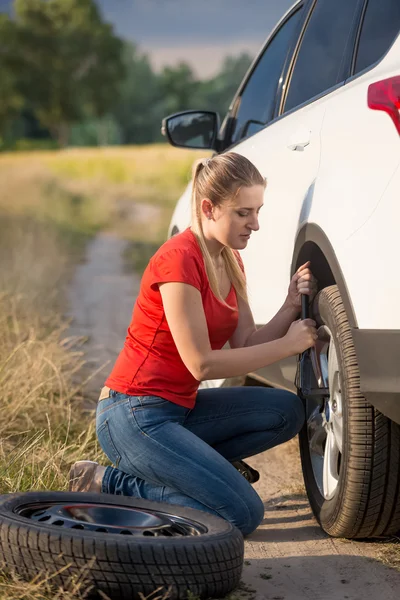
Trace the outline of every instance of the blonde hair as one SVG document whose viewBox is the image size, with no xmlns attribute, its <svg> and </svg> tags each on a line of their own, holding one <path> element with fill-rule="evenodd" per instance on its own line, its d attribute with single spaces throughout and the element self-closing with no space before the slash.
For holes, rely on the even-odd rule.
<svg viewBox="0 0 400 600">
<path fill-rule="evenodd" d="M 191 228 L 197 239 L 204 258 L 206 270 L 212 291 L 217 298 L 226 304 L 219 289 L 215 267 L 205 241 L 201 216 L 201 202 L 202 198 L 208 198 L 214 206 L 219 206 L 225 202 L 234 200 L 242 187 L 250 187 L 254 185 L 261 185 L 266 186 L 266 181 L 251 161 L 239 154 L 233 152 L 229 152 L 196 162 L 193 168 L 192 221 Z M 233 249 L 224 246 L 221 253 L 228 276 L 238 294 L 247 302 L 247 293 L 245 277 L 239 265 Z"/>
</svg>

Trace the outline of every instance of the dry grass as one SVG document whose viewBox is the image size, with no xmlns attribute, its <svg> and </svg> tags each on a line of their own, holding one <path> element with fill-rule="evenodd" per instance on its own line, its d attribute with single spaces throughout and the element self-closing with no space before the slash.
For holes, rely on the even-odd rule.
<svg viewBox="0 0 400 600">
<path fill-rule="evenodd" d="M 0 493 L 41 489 L 66 489 L 69 464 L 84 455 L 96 459 L 101 454 L 96 441 L 93 418 L 83 415 L 79 390 L 73 382 L 82 364 L 82 356 L 78 341 L 66 338 L 66 324 L 62 317 L 63 291 L 70 264 L 67 254 L 68 245 L 62 233 L 48 223 L 35 222 L 30 219 L 2 214 L 0 222 L 0 375 L 1 400 L 0 425 L 2 433 L 0 444 Z M 43 575 L 28 584 L 16 577 L 10 578 L 0 573 L 0 598 L 34 600 L 55 598 L 67 600 L 84 597 L 80 583 L 74 581 L 70 592 L 51 589 L 51 581 Z"/>
<path fill-rule="evenodd" d="M 386 540 L 383 540 L 377 549 L 378 559 L 380 560 L 389 567 L 400 571 L 400 537 L 394 536 Z"/>
<path fill-rule="evenodd" d="M 14 573 L 7 576 L 0 574 L 0 600 L 85 600 L 91 588 L 85 581 L 85 572 L 83 569 L 82 576 L 70 580 L 70 583 L 66 585 L 64 589 L 56 587 L 51 583 L 54 576 L 43 574 L 39 575 L 28 584 Z M 104 595 L 104 600 L 107 600 L 108 596 Z"/>
<path fill-rule="evenodd" d="M 190 180 L 193 162 L 201 156 L 209 155 L 209 153 L 174 148 L 168 145 L 151 145 L 138 147 L 82 149 L 69 149 L 61 151 L 22 153 L 5 153 L 0 156 L 0 183 L 2 173 L 6 172 L 8 177 L 16 172 L 25 190 L 33 179 L 42 185 L 52 185 L 78 197 L 90 198 L 92 202 L 90 208 L 98 214 L 99 220 L 106 218 L 111 225 L 118 221 L 119 212 L 122 211 L 122 222 L 133 204 L 156 205 L 162 211 L 167 208 L 170 214 L 178 198 Z M 32 202 L 31 193 L 28 197 L 19 199 L 18 204 L 25 210 Z M 23 165 L 24 173 L 20 170 Z"/>
<path fill-rule="evenodd" d="M 0 206 L 14 213 L 33 216 L 38 219 L 55 221 L 59 227 L 68 227 L 74 222 L 74 229 L 83 228 L 83 233 L 90 233 L 99 228 L 108 229 L 133 243 L 126 257 L 129 264 L 142 271 L 150 256 L 166 238 L 169 223 L 177 200 L 190 180 L 193 162 L 201 156 L 211 154 L 189 150 L 176 149 L 167 144 L 137 147 L 82 149 L 70 149 L 59 151 L 38 151 L 30 153 L 4 153 L 0 155 Z"/>
<path fill-rule="evenodd" d="M 73 382 L 82 364 L 82 353 L 79 348 L 79 340 L 67 339 L 67 325 L 62 317 L 63 295 L 70 262 L 66 253 L 68 247 L 55 228 L 28 220 L 2 215 L 0 230 L 0 371 L 1 400 L 0 423 L 2 434 L 0 445 L 0 493 L 34 489 L 61 489 L 65 487 L 67 465 L 83 454 L 97 455 L 93 423 L 82 423 L 79 392 Z"/>
</svg>

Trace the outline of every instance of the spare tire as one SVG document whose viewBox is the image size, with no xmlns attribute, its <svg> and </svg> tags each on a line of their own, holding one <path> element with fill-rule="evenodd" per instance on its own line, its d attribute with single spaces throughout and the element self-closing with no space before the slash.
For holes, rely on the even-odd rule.
<svg viewBox="0 0 400 600">
<path fill-rule="evenodd" d="M 84 575 L 85 589 L 90 588 L 87 598 L 100 598 L 102 591 L 111 598 L 125 600 L 147 596 L 160 588 L 160 593 L 169 591 L 169 600 L 186 598 L 188 590 L 201 598 L 224 596 L 239 584 L 243 563 L 244 543 L 242 533 L 227 521 L 204 512 L 178 506 L 107 494 L 59 492 L 30 492 L 0 496 L 0 562 L 3 570 L 15 572 L 25 579 L 30 580 L 42 572 L 52 575 L 52 582 L 68 589 L 72 578 Z"/>
</svg>

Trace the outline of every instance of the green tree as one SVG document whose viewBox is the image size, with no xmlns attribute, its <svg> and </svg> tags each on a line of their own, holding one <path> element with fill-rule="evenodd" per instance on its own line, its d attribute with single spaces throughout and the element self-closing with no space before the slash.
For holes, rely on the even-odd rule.
<svg viewBox="0 0 400 600">
<path fill-rule="evenodd" d="M 160 89 L 163 97 L 164 109 L 167 115 L 186 109 L 199 108 L 196 104 L 197 98 L 196 98 L 199 87 L 199 81 L 195 79 L 193 71 L 188 64 L 184 62 L 180 62 L 177 67 L 165 67 L 160 75 Z"/>
<path fill-rule="evenodd" d="M 240 83 L 247 71 L 251 63 L 251 58 L 247 53 L 243 53 L 236 57 L 230 56 L 225 59 L 219 73 L 213 78 L 208 80 L 202 81 L 197 93 L 197 107 L 206 110 L 213 110 L 219 113 L 222 120 L 225 115 Z"/>
<path fill-rule="evenodd" d="M 118 87 L 114 104 L 111 112 L 120 129 L 121 142 L 125 144 L 137 144 L 146 143 L 161 139 L 160 128 L 160 123 L 163 116 L 164 108 L 163 95 L 159 79 L 153 71 L 150 63 L 146 55 L 141 54 L 135 44 L 127 43 L 124 45 L 123 58 L 125 76 Z"/>
<path fill-rule="evenodd" d="M 160 76 L 160 88 L 163 99 L 164 116 L 183 110 L 190 109 L 209 110 L 218 112 L 222 120 L 223 119 L 239 85 L 251 63 L 251 57 L 245 52 L 236 57 L 229 56 L 224 60 L 220 72 L 214 77 L 207 80 L 196 80 L 190 66 L 185 63 L 181 63 L 176 67 L 165 67 Z"/>
<path fill-rule="evenodd" d="M 0 52 L 0 139 L 5 134 L 11 119 L 18 114 L 23 105 L 24 100 L 18 88 L 18 79 L 15 58 L 18 46 L 17 41 L 16 29 L 14 23 L 5 15 L 0 15 L 0 37 L 1 41 Z"/>
<path fill-rule="evenodd" d="M 48 128 L 54 138 L 62 145 L 67 144 L 70 125 L 89 113 L 94 117 L 103 117 L 108 111 L 114 100 L 116 87 L 123 76 L 123 66 L 121 58 L 122 42 L 114 35 L 112 27 L 103 21 L 94 0 L 15 0 L 15 20 L 18 33 L 21 85 L 24 96 L 28 99 L 41 123 Z"/>
</svg>

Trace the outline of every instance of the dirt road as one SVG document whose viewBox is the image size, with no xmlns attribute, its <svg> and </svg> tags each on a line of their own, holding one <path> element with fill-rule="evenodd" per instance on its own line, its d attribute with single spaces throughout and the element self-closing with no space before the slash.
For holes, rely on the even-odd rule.
<svg viewBox="0 0 400 600">
<path fill-rule="evenodd" d="M 303 489 L 297 442 L 293 441 L 249 460 L 250 464 L 261 471 L 261 479 L 255 486 L 265 503 L 265 519 L 259 529 L 246 541 L 245 562 L 241 587 L 231 596 L 245 600 L 398 600 L 400 592 L 400 571 L 385 565 L 380 558 L 384 555 L 391 564 L 390 546 L 381 543 L 357 542 L 331 539 L 323 533 L 313 518 Z M 122 254 L 125 247 L 124 242 L 109 234 L 101 234 L 89 246 L 86 262 L 77 269 L 70 291 L 70 305 L 74 323 L 70 333 L 89 337 L 86 347 L 89 371 L 93 372 L 102 365 L 106 366 L 89 382 L 88 396 L 96 396 L 124 340 L 139 282 L 137 275 L 124 273 Z"/>
<path fill-rule="evenodd" d="M 140 279 L 135 273 L 126 273 L 123 256 L 127 243 L 110 233 L 100 233 L 88 245 L 86 259 L 76 269 L 70 285 L 68 297 L 69 309 L 69 316 L 72 320 L 68 335 L 86 338 L 84 346 L 86 364 L 83 373 L 84 377 L 90 378 L 85 386 L 85 395 L 89 407 L 98 397 L 99 393 L 124 342 L 127 328 L 131 317 L 134 300 L 139 291 Z"/>
<path fill-rule="evenodd" d="M 399 598 L 400 572 L 384 564 L 380 558 L 386 557 L 390 562 L 389 544 L 331 539 L 322 532 L 312 515 L 303 487 L 297 441 L 293 441 L 248 460 L 250 464 L 261 471 L 261 479 L 255 486 L 265 503 L 265 516 L 263 524 L 246 542 L 245 563 L 243 574 L 244 589 L 239 592 L 238 597 L 259 600 L 337 600 L 341 599 L 358 600 L 394 600 Z"/>
</svg>

